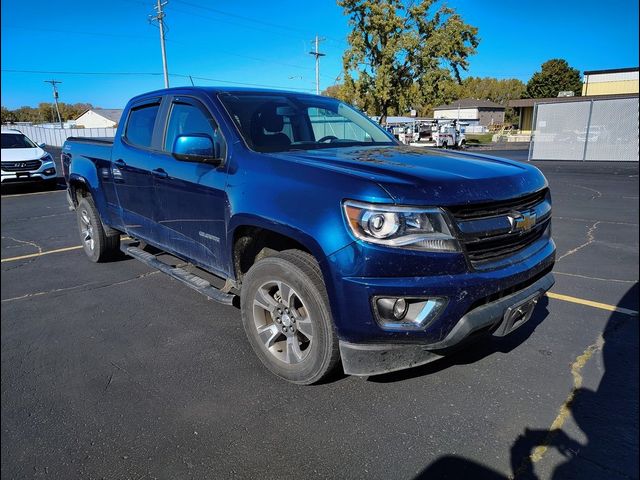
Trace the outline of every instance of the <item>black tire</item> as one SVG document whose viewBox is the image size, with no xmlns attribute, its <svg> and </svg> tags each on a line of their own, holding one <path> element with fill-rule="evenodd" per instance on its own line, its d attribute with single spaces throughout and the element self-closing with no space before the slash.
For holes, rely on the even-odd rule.
<svg viewBox="0 0 640 480">
<path fill-rule="evenodd" d="M 318 382 L 330 375 L 339 362 L 339 349 L 328 298 L 319 266 L 311 255 L 297 250 L 289 250 L 264 258 L 255 263 L 246 274 L 243 281 L 240 300 L 243 325 L 251 346 L 262 363 L 274 374 L 293 383 L 308 385 Z M 282 299 L 280 303 L 283 309 L 287 306 L 292 307 L 281 317 L 276 317 L 277 313 L 271 314 L 254 304 L 259 293 L 267 291 L 265 285 L 283 283 L 293 291 L 292 302 Z M 262 339 L 257 329 L 276 328 L 274 335 L 279 335 L 270 350 Z M 307 345 L 302 329 L 286 334 L 279 329 L 286 329 L 285 325 L 294 329 L 303 324 L 307 325 L 304 330 L 311 326 L 312 336 Z M 288 352 L 290 339 L 300 346 L 296 349 L 303 357 L 291 363 Z M 281 290 L 274 287 L 276 296 Z M 293 302 L 300 300 L 295 306 Z M 276 308 L 281 307 L 276 303 Z"/>
<path fill-rule="evenodd" d="M 120 233 L 116 232 L 107 235 L 104 227 L 97 211 L 90 197 L 84 197 L 80 200 L 76 209 L 78 225 L 83 248 L 88 258 L 93 262 L 103 262 L 112 258 L 119 252 L 120 240 Z"/>
</svg>

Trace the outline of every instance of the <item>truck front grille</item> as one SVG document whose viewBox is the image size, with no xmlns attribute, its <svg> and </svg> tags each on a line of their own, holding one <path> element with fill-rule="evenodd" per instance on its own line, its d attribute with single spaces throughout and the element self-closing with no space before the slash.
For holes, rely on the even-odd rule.
<svg viewBox="0 0 640 480">
<path fill-rule="evenodd" d="M 23 161 L 5 161 L 1 162 L 1 170 L 9 172 L 23 172 L 33 171 L 39 169 L 42 163 L 40 160 L 27 160 Z"/>
<path fill-rule="evenodd" d="M 531 245 L 548 233 L 551 219 L 551 203 L 548 188 L 533 194 L 505 201 L 450 207 L 449 210 L 455 219 L 463 246 L 470 263 L 477 268 L 517 254 Z M 525 228 L 514 227 L 514 219 L 518 217 L 526 217 L 534 222 Z"/>
</svg>

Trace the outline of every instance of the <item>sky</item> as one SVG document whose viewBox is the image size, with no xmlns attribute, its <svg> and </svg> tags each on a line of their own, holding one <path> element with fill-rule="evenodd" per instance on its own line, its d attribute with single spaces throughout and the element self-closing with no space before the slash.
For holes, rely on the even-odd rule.
<svg viewBox="0 0 640 480">
<path fill-rule="evenodd" d="M 147 20 L 154 13 L 152 0 L 71 1 L 67 0 L 1 0 L 1 102 L 10 109 L 52 101 L 51 85 L 44 80 L 59 80 L 60 101 L 69 103 L 84 102 L 103 108 L 123 108 L 130 96 L 163 87 L 162 67 L 158 29 Z M 315 92 L 314 58 L 309 54 L 315 34 L 325 39 L 321 42 L 320 84 L 322 89 L 335 83 L 342 69 L 341 55 L 347 46 L 348 19 L 332 0 L 230 1 L 206 0 L 169 0 L 165 8 L 168 28 L 166 47 L 171 86 L 190 85 L 189 74 L 196 85 L 252 85 Z M 466 22 L 479 28 L 480 44 L 465 75 L 516 78 L 526 82 L 543 62 L 551 58 L 563 58 L 580 71 L 638 66 L 638 2 L 629 0 L 534 1 L 510 2 L 495 0 L 447 0 L 447 4 L 456 9 Z"/>
</svg>

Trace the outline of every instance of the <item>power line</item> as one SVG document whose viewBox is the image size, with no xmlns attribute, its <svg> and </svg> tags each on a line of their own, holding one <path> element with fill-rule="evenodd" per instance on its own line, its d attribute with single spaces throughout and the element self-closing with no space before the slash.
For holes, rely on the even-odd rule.
<svg viewBox="0 0 640 480">
<path fill-rule="evenodd" d="M 231 52 L 223 50 L 219 50 L 216 54 L 240 58 L 257 62 L 264 63 L 281 65 L 286 67 L 304 70 L 314 70 L 313 66 L 295 64 L 268 58 L 263 58 Z M 101 37 L 105 37 L 128 38 L 154 41 L 155 39 L 149 36 L 121 34 L 115 34 L 103 32 L 74 31 L 74 34 Z M 35 28 L 19 26 L 3 27 L 8 28 L 29 31 L 42 31 L 60 33 L 68 33 L 68 30 L 43 28 Z M 189 42 L 181 42 L 165 38 L 165 41 L 171 45 L 186 46 L 190 46 Z M 334 78 L 323 74 L 319 76 L 329 79 Z"/>
<path fill-rule="evenodd" d="M 168 0 L 163 1 L 157 0 L 157 4 L 153 7 L 156 11 L 156 16 L 149 16 L 149 21 L 152 22 L 157 21 L 159 27 L 162 58 L 164 78 L 164 84 L 165 88 L 169 88 L 169 77 L 167 63 L 165 43 L 165 28 L 164 19 L 166 14 L 164 13 L 163 8 L 168 2 Z"/>
<path fill-rule="evenodd" d="M 272 27 L 302 33 L 306 33 L 304 30 L 286 25 L 277 24 L 254 18 L 236 14 L 213 8 L 200 5 L 182 0 L 175 0 L 175 2 L 191 7 L 200 9 L 221 15 L 236 18 L 247 21 Z"/>
<path fill-rule="evenodd" d="M 55 105 L 58 119 L 58 121 L 60 124 L 60 128 L 63 128 L 58 102 L 58 93 L 56 85 L 62 83 L 61 81 L 53 80 L 45 80 L 45 83 L 49 83 L 52 85 L 54 98 Z"/>
<path fill-rule="evenodd" d="M 94 75 L 117 76 L 142 76 L 146 75 L 155 76 L 160 76 L 164 73 L 158 72 L 102 72 L 92 71 L 88 72 L 76 71 L 58 71 L 36 70 L 8 69 L 2 69 L 1 72 L 10 73 L 45 74 L 68 75 Z M 289 90 L 314 91 L 314 89 L 300 88 L 293 88 L 289 86 L 263 84 L 232 81 L 208 77 L 197 76 L 184 74 L 170 73 L 169 76 L 174 77 L 189 79 L 189 78 L 199 80 L 215 82 L 232 85 L 279 89 Z"/>
<path fill-rule="evenodd" d="M 319 43 L 325 40 L 325 38 L 321 38 L 316 34 L 314 42 L 315 44 L 315 50 L 308 53 L 315 57 L 315 70 L 316 90 L 316 94 L 319 95 L 320 93 L 320 86 L 319 75 L 320 77 L 319 68 L 319 60 L 321 56 L 325 56 L 325 54 L 319 52 Z"/>
</svg>

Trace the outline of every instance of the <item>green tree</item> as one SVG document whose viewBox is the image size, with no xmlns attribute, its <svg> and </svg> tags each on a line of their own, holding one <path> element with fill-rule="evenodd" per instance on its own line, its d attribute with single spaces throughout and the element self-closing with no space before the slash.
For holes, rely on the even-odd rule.
<svg viewBox="0 0 640 480">
<path fill-rule="evenodd" d="M 349 18 L 352 30 L 348 37 L 349 47 L 343 56 L 344 86 L 340 93 L 343 100 L 349 101 L 368 113 L 380 115 L 382 123 L 387 115 L 404 112 L 409 108 L 424 109 L 444 99 L 454 79 L 460 83 L 460 73 L 468 68 L 468 57 L 474 53 L 478 44 L 477 29 L 463 22 L 462 18 L 452 9 L 444 5 L 436 6 L 440 0 L 423 0 L 407 6 L 400 0 L 337 0 Z"/>
<path fill-rule="evenodd" d="M 341 99 L 343 95 L 342 91 L 344 87 L 340 84 L 335 84 L 333 85 L 328 87 L 324 90 L 321 93 L 321 95 L 334 98 Z"/>
<path fill-rule="evenodd" d="M 512 99 L 519 99 L 524 94 L 526 87 L 524 83 L 517 79 L 498 79 L 490 77 L 468 77 L 463 80 L 458 89 L 460 99 L 464 98 L 483 99 L 488 100 L 505 105 Z"/>
<path fill-rule="evenodd" d="M 527 84 L 525 96 L 529 98 L 533 98 L 556 97 L 560 91 L 573 91 L 576 96 L 581 96 L 582 84 L 580 71 L 570 66 L 566 60 L 560 59 L 552 59 L 542 64 L 541 71 L 534 73 L 532 77 Z"/>
<path fill-rule="evenodd" d="M 12 123 L 16 121 L 17 121 L 17 117 L 14 112 L 10 110 L 3 106 L 1 106 L 0 111 L 1 109 L 0 119 L 1 123 L 5 124 L 6 123 Z"/>
</svg>

